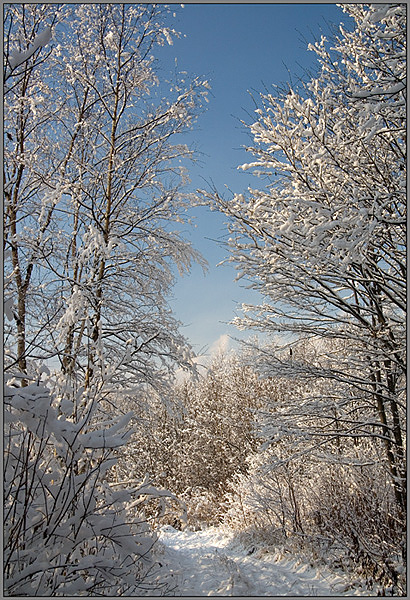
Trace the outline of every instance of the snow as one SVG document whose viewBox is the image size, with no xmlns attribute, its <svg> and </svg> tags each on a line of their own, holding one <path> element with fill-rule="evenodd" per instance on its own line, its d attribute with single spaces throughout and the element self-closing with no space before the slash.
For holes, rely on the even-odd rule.
<svg viewBox="0 0 410 600">
<path fill-rule="evenodd" d="M 294 558 L 284 558 L 276 554 L 269 553 L 262 549 L 246 548 L 234 539 L 233 533 L 219 528 L 210 528 L 200 531 L 178 531 L 168 525 L 161 528 L 159 536 L 162 547 L 160 559 L 172 573 L 175 587 L 172 594 L 183 597 L 193 596 L 334 596 L 371 595 L 371 591 L 359 587 L 353 588 L 347 577 L 332 573 L 322 568 L 314 568 L 308 564 L 304 564 Z"/>
<path fill-rule="evenodd" d="M 9 322 L 13 321 L 14 317 L 13 307 L 14 303 L 14 299 L 11 297 L 9 298 L 4 300 L 4 313 L 7 318 Z"/>
<path fill-rule="evenodd" d="M 45 46 L 50 42 L 52 36 L 51 27 L 46 27 L 41 33 L 37 35 L 32 44 L 26 51 L 14 51 L 9 58 L 9 63 L 11 68 L 15 69 L 30 58 L 38 48 Z"/>
</svg>

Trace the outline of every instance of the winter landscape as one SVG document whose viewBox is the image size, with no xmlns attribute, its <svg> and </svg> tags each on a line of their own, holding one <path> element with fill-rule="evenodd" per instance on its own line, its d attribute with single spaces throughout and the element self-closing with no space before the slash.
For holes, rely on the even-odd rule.
<svg viewBox="0 0 410 600">
<path fill-rule="evenodd" d="M 174 44 L 183 38 L 175 24 L 185 9 L 194 16 L 194 5 L 134 4 L 4 4 L 4 458 L 3 595 L 19 597 L 88 596 L 102 597 L 187 596 L 307 597 L 406 596 L 406 4 L 340 4 L 338 22 L 324 35 L 307 40 L 305 51 L 313 56 L 310 68 L 286 82 L 269 80 L 251 95 L 255 106 L 242 122 L 247 160 L 233 166 L 248 177 L 242 188 L 221 187 L 211 171 L 192 185 L 203 116 L 218 96 L 207 74 L 185 72 L 174 56 Z M 239 333 L 236 344 L 220 343 L 203 353 L 184 333 L 185 324 L 174 310 L 173 292 L 182 276 L 195 287 L 194 270 L 217 267 L 196 248 L 191 221 L 196 210 L 205 219 L 217 218 L 226 228 L 218 243 L 242 296 L 230 322 Z M 228 288 L 210 291 L 203 288 L 216 322 Z M 278 4 L 263 8 L 277 19 Z M 202 6 L 216 17 L 220 7 Z"/>
</svg>

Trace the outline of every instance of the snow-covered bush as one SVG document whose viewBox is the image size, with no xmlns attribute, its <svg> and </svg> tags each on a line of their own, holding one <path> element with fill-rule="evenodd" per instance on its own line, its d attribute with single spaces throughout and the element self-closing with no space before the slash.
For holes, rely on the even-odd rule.
<svg viewBox="0 0 410 600">
<path fill-rule="evenodd" d="M 222 518 L 227 506 L 224 500 L 223 494 L 219 492 L 214 492 L 202 487 L 197 486 L 192 488 L 187 488 L 180 496 L 187 508 L 187 522 L 191 530 L 200 530 L 210 526 L 216 527 L 221 524 Z"/>
<path fill-rule="evenodd" d="M 82 390 L 73 399 L 51 394 L 48 387 L 38 381 L 24 387 L 19 386 L 17 377 L 8 380 L 5 390 L 4 483 L 4 589 L 6 595 L 32 596 L 77 595 L 143 595 L 166 585 L 164 580 L 159 581 L 152 550 L 156 538 L 147 524 L 143 510 L 148 498 L 161 494 L 147 481 L 142 481 L 132 487 L 114 486 L 108 483 L 107 474 L 115 462 L 113 451 L 126 443 L 129 438 L 128 424 L 130 416 L 99 423 L 96 414 L 98 394 L 95 389 Z M 75 402 L 77 406 L 77 417 L 73 418 Z"/>
<path fill-rule="evenodd" d="M 146 395 L 144 404 L 129 396 L 127 405 L 139 404 L 135 421 L 135 432 L 118 467 L 121 471 L 140 476 L 145 473 L 152 475 L 156 484 L 166 488 L 183 500 L 186 505 L 189 525 L 195 527 L 219 523 L 225 508 L 222 499 L 229 481 L 234 474 L 247 469 L 246 457 L 256 448 L 256 439 L 253 432 L 253 412 L 260 403 L 267 382 L 260 382 L 250 367 L 242 365 L 239 357 L 235 355 L 220 355 L 215 357 L 205 375 L 178 383 L 162 396 L 151 392 Z M 171 525 L 176 514 L 170 512 Z"/>
<path fill-rule="evenodd" d="M 224 498 L 230 507 L 224 517 L 224 524 L 235 530 L 239 539 L 247 543 L 273 548 L 282 552 L 303 555 L 309 560 L 339 568 L 365 580 L 370 590 L 374 585 L 402 596 L 406 588 L 402 541 L 402 527 L 388 479 L 378 465 L 367 465 L 359 469 L 345 464 L 324 464 L 304 459 L 274 469 L 270 467 L 271 455 L 262 453 L 254 456 L 250 461 L 249 473 L 238 476 L 232 486 L 232 491 Z"/>
<path fill-rule="evenodd" d="M 315 340 L 294 343 L 291 357 L 288 351 L 282 355 L 282 373 L 293 368 L 293 377 L 284 376 L 275 378 L 270 385 L 273 395 L 255 415 L 255 428 L 259 431 L 261 446 L 248 457 L 248 470 L 235 476 L 230 483 L 231 490 L 224 499 L 230 505 L 223 522 L 241 533 L 255 536 L 265 544 L 295 552 L 307 553 L 311 559 L 328 561 L 365 578 L 371 588 L 374 583 L 402 594 L 405 584 L 402 575 L 406 559 L 403 532 L 403 516 L 397 503 L 384 453 L 383 442 L 377 435 L 365 434 L 372 417 L 370 401 L 366 404 L 364 396 L 359 399 L 350 386 L 323 377 L 324 370 L 343 355 L 343 345 Z M 268 368 L 260 356 L 257 365 Z M 299 363 L 299 377 L 295 373 Z M 320 364 L 322 372 L 315 371 Z"/>
</svg>

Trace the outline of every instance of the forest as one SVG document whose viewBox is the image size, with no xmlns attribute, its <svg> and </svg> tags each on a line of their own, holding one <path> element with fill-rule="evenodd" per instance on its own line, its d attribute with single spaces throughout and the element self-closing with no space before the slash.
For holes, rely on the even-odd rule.
<svg viewBox="0 0 410 600">
<path fill-rule="evenodd" d="M 162 46 L 172 54 L 172 4 L 20 4 L 4 5 L 4 240 L 4 522 L 3 579 L 5 596 L 178 596 L 161 549 L 161 531 L 207 532 L 210 527 L 231 532 L 239 543 L 295 556 L 361 581 L 360 595 L 406 596 L 406 4 L 341 4 L 355 25 L 309 44 L 317 59 L 317 71 L 295 85 L 276 86 L 259 94 L 254 119 L 244 124 L 250 135 L 250 162 L 239 167 L 255 176 L 254 186 L 228 196 L 212 186 L 188 194 L 186 186 L 195 152 L 180 139 L 200 118 L 211 88 L 205 77 L 160 71 L 155 51 Z M 168 300 L 177 276 L 206 261 L 184 236 L 191 206 L 204 206 L 227 217 L 227 256 L 246 283 L 264 299 L 259 305 L 242 304 L 234 323 L 249 335 L 239 350 L 216 354 L 204 373 L 198 370 L 195 355 Z"/>
</svg>

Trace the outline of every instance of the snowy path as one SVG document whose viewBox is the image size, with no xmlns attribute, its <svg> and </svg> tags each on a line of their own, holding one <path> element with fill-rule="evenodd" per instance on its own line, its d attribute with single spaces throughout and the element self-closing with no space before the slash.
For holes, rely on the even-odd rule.
<svg viewBox="0 0 410 600">
<path fill-rule="evenodd" d="M 174 592 L 175 596 L 335 596 L 370 595 L 369 591 L 361 589 L 351 589 L 347 580 L 323 570 L 318 571 L 307 565 L 297 565 L 297 560 L 280 560 L 272 555 L 262 554 L 260 550 L 250 554 L 237 544 L 233 544 L 230 536 L 214 528 L 196 532 L 188 531 L 177 531 L 169 526 L 161 529 L 160 540 L 165 546 L 163 558 L 174 574 L 176 588 Z"/>
</svg>

